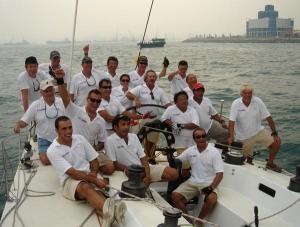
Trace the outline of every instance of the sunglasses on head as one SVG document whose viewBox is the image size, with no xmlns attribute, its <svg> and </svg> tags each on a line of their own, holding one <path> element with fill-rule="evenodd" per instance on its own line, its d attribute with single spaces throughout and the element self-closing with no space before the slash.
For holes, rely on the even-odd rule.
<svg viewBox="0 0 300 227">
<path fill-rule="evenodd" d="M 89 98 L 90 101 L 94 103 L 96 102 L 96 103 L 100 104 L 101 103 L 101 99 Z"/>
<path fill-rule="evenodd" d="M 112 89 L 112 86 L 103 86 L 100 88 L 107 89 Z"/>
<path fill-rule="evenodd" d="M 195 138 L 198 139 L 202 138 L 206 138 L 206 134 L 201 134 L 203 135 L 195 135 L 194 139 Z"/>
<path fill-rule="evenodd" d="M 129 80 L 123 79 L 120 81 L 129 83 L 131 81 Z"/>
</svg>

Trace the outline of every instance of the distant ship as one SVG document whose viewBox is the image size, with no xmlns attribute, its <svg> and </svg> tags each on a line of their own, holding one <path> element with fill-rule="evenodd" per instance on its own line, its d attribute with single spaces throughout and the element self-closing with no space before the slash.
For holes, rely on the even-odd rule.
<svg viewBox="0 0 300 227">
<path fill-rule="evenodd" d="M 149 48 L 164 47 L 164 46 L 166 43 L 164 38 L 153 38 L 151 41 L 142 43 L 140 41 L 137 45 L 141 47 L 139 48 Z"/>
<path fill-rule="evenodd" d="M 65 40 L 55 41 L 50 40 L 46 41 L 46 44 L 68 44 L 72 42 L 67 38 L 63 39 Z"/>
<path fill-rule="evenodd" d="M 11 41 L 6 43 L 3 43 L 3 45 L 9 45 L 13 46 L 18 45 L 28 45 L 31 43 L 27 42 L 29 41 L 23 40 L 20 42 L 15 42 Z"/>
</svg>

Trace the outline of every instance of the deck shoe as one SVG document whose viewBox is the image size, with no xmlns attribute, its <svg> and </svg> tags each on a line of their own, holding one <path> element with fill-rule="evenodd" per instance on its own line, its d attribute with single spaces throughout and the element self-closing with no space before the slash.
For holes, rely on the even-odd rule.
<svg viewBox="0 0 300 227">
<path fill-rule="evenodd" d="M 118 224 L 124 223 L 125 219 L 125 215 L 127 210 L 127 206 L 126 205 L 123 201 L 116 201 L 115 206 L 114 216 Z"/>
<path fill-rule="evenodd" d="M 114 220 L 114 218 L 115 202 L 113 198 L 107 198 L 103 206 L 103 214 L 102 223 L 102 227 L 111 227 L 112 224 Z"/>
<path fill-rule="evenodd" d="M 270 163 L 272 164 L 267 163 L 266 166 L 266 168 L 279 173 L 282 172 L 282 168 L 275 164 L 276 163 Z"/>
</svg>

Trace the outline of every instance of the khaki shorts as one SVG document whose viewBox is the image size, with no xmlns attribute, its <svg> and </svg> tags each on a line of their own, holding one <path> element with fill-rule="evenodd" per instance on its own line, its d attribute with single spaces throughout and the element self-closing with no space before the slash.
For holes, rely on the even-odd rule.
<svg viewBox="0 0 300 227">
<path fill-rule="evenodd" d="M 76 190 L 78 186 L 81 182 L 84 182 L 81 180 L 75 180 L 70 177 L 69 177 L 64 181 L 63 185 L 63 189 L 62 192 L 63 196 L 67 198 L 68 199 L 73 200 L 77 200 L 75 196 Z"/>
<path fill-rule="evenodd" d="M 240 141 L 243 143 L 243 147 L 242 152 L 244 157 L 249 156 L 253 156 L 253 152 L 254 146 L 255 144 L 259 144 L 261 146 L 265 148 L 269 147 L 274 141 L 274 139 L 267 130 L 263 129 L 257 134 L 253 136 L 248 139 Z"/>
<path fill-rule="evenodd" d="M 99 154 L 97 158 L 97 159 L 99 163 L 99 167 L 105 166 L 105 165 L 109 164 L 113 164 L 112 160 L 102 151 L 97 151 Z"/>
<path fill-rule="evenodd" d="M 176 192 L 180 194 L 185 197 L 186 201 L 188 201 L 196 196 L 201 195 L 201 189 L 203 189 L 205 187 L 209 186 L 209 184 L 200 184 L 194 183 L 189 180 L 188 180 L 184 182 L 175 189 L 174 192 Z M 218 193 L 218 192 L 217 188 L 213 190 L 217 195 Z"/>
<path fill-rule="evenodd" d="M 149 165 L 150 169 L 150 181 L 153 182 L 161 181 L 162 179 L 162 175 L 166 167 L 167 166 L 156 164 L 158 165 Z"/>
</svg>

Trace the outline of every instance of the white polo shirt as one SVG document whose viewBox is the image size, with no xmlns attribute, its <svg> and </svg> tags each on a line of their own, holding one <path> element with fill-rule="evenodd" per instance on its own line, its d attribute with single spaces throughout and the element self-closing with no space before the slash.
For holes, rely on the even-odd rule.
<svg viewBox="0 0 300 227">
<path fill-rule="evenodd" d="M 51 79 L 51 77 L 47 75 L 43 72 L 42 71 L 38 71 L 35 78 L 30 77 L 27 72 L 28 71 L 23 71 L 25 72 L 20 73 L 17 80 L 18 80 L 18 84 L 20 91 L 26 89 L 28 89 L 28 106 L 34 102 L 34 101 L 39 99 L 41 97 L 40 90 L 40 85 L 41 81 L 48 79 Z M 21 103 L 21 105 L 23 109 L 23 105 Z M 21 96 L 21 101 L 22 99 L 22 94 Z"/>
<path fill-rule="evenodd" d="M 99 74 L 92 74 L 89 78 L 85 76 L 84 76 L 82 72 L 79 73 L 73 76 L 70 87 L 70 94 L 74 94 L 74 103 L 79 106 L 85 106 L 87 97 L 89 92 L 90 91 L 94 89 L 98 89 L 99 85 L 99 81 L 101 80 L 102 76 Z"/>
<path fill-rule="evenodd" d="M 173 95 L 183 90 L 184 90 L 184 88 L 188 87 L 188 84 L 186 82 L 186 75 L 183 79 L 181 76 L 182 75 L 176 74 L 171 81 L 171 91 Z"/>
<path fill-rule="evenodd" d="M 189 106 L 193 107 L 196 111 L 198 113 L 199 121 L 199 126 L 204 129 L 205 129 L 206 133 L 208 132 L 211 127 L 213 121 L 211 118 L 211 116 L 218 114 L 217 113 L 216 109 L 213 107 L 211 102 L 209 98 L 203 97 L 202 101 L 199 105 L 194 99 L 190 99 L 189 102 Z"/>
<path fill-rule="evenodd" d="M 126 109 L 133 106 L 133 101 L 127 98 L 126 96 L 126 92 L 124 93 L 122 85 L 119 85 L 119 86 L 112 88 L 111 96 L 112 96 L 116 97 L 125 109 Z"/>
<path fill-rule="evenodd" d="M 124 112 L 125 110 L 125 109 L 118 100 L 114 96 L 110 96 L 110 100 L 108 101 L 103 98 L 102 99 L 101 103 L 97 111 L 98 112 L 104 110 L 106 110 L 111 116 L 115 116 Z M 105 121 L 107 130 L 111 130 L 112 128 L 112 123 L 110 122 Z"/>
<path fill-rule="evenodd" d="M 152 91 L 154 98 L 153 100 L 151 94 L 151 91 L 146 84 L 142 84 L 144 85 L 140 85 L 130 90 L 130 92 L 138 98 L 140 99 L 142 105 L 143 104 L 160 104 L 164 106 L 170 102 L 165 93 L 156 83 Z M 152 107 L 141 107 L 143 108 L 139 108 L 138 111 L 143 114 L 148 113 L 146 112 L 152 111 L 151 114 L 153 116 L 158 114 L 158 108 Z"/>
<path fill-rule="evenodd" d="M 135 70 L 133 71 L 128 74 L 130 77 L 130 82 L 132 87 L 137 87 L 135 86 L 141 85 L 145 83 L 144 79 L 146 72 L 141 76 L 137 73 L 137 70 Z"/>
<path fill-rule="evenodd" d="M 134 164 L 141 165 L 141 163 L 140 159 L 146 156 L 143 149 L 136 134 L 130 133 L 128 133 L 128 144 L 121 138 L 115 133 L 114 133 L 108 137 L 106 142 L 105 143 L 105 149 L 106 153 L 108 156 L 113 162 L 116 161 L 123 165 L 128 166 Z"/>
<path fill-rule="evenodd" d="M 196 110 L 189 106 L 188 106 L 186 112 L 182 112 L 175 104 L 173 105 L 168 107 L 165 111 L 161 117 L 162 122 L 168 119 L 172 121 L 175 124 L 182 124 L 193 123 L 199 126 L 199 121 L 198 116 Z M 194 145 L 194 141 L 192 136 L 193 130 L 187 129 L 182 129 L 180 134 L 178 135 L 174 135 L 175 139 L 175 143 L 174 147 L 177 148 L 185 148 Z"/>
<path fill-rule="evenodd" d="M 51 142 L 53 141 L 56 136 L 55 126 L 55 122 L 56 118 L 60 116 L 65 115 L 65 109 L 62 101 L 60 97 L 55 97 L 55 99 L 54 103 L 50 106 L 44 101 L 43 97 L 40 97 L 40 98 L 32 103 L 22 117 L 21 120 L 28 124 L 32 121 L 36 121 L 36 129 L 37 137 L 45 139 Z"/>
<path fill-rule="evenodd" d="M 235 128 L 236 138 L 239 140 L 244 140 L 249 138 L 255 135 L 259 132 L 265 127 L 260 122 L 270 116 L 270 113 L 265 105 L 261 99 L 253 95 L 251 101 L 248 107 L 244 104 L 241 97 L 233 101 L 230 112 L 230 120 L 235 122 Z"/>
<path fill-rule="evenodd" d="M 189 162 L 191 167 L 191 176 L 189 179 L 191 182 L 201 184 L 211 184 L 214 179 L 216 175 L 216 173 L 223 172 L 224 172 L 223 166 L 223 162 L 219 151 L 214 147 L 210 144 L 208 144 L 207 148 L 203 151 L 200 153 L 198 150 L 196 145 L 193 146 L 187 149 L 176 158 L 179 159 L 184 163 L 185 162 Z"/>
<path fill-rule="evenodd" d="M 73 168 L 79 171 L 86 172 L 86 173 L 90 172 L 90 162 L 98 157 L 98 153 L 94 149 L 83 136 L 79 135 L 72 135 L 72 145 L 71 147 L 57 143 L 57 137 L 50 146 L 47 151 L 47 155 L 51 163 L 54 167 L 58 173 L 61 184 L 70 176 L 66 172 L 68 169 Z"/>
<path fill-rule="evenodd" d="M 111 81 L 111 85 L 113 88 L 119 86 L 120 84 L 120 75 L 118 73 L 114 76 L 113 76 L 107 71 L 103 71 L 102 73 L 103 77 L 107 78 Z"/>
<path fill-rule="evenodd" d="M 66 113 L 70 118 L 72 122 L 73 129 L 73 133 L 75 134 L 79 134 L 83 136 L 88 140 L 91 145 L 95 145 L 95 141 L 104 142 L 106 142 L 105 141 L 107 137 L 107 133 L 105 127 L 105 120 L 101 117 L 97 113 L 95 118 L 91 121 L 86 111 L 86 107 L 85 106 L 81 107 L 78 106 L 71 102 L 70 102 L 66 109 Z"/>
</svg>

